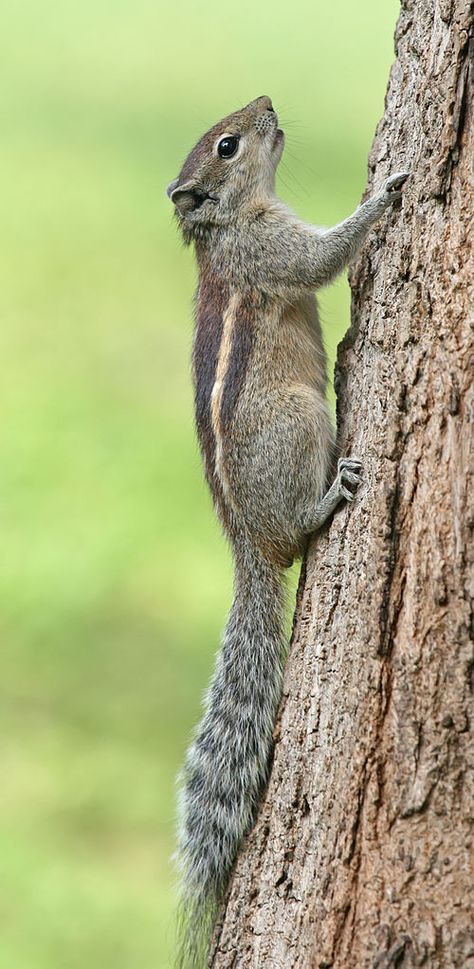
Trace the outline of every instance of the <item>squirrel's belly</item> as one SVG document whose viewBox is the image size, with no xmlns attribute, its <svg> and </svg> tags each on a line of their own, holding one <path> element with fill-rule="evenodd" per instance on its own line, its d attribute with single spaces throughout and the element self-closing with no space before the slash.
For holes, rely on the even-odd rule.
<svg viewBox="0 0 474 969">
<path fill-rule="evenodd" d="M 299 555 L 304 541 L 301 526 L 305 511 L 315 508 L 326 491 L 332 458 L 334 437 L 330 413 L 325 400 L 315 388 L 304 384 L 289 384 L 256 397 L 243 394 L 236 410 L 234 425 L 229 439 L 224 442 L 222 464 L 225 476 L 226 498 L 235 514 L 253 534 L 262 551 L 281 564 Z"/>
</svg>

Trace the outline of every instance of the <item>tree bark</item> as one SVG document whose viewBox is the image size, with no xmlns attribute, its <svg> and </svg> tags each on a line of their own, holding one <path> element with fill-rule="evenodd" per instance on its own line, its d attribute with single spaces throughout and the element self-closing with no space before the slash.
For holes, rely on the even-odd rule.
<svg viewBox="0 0 474 969">
<path fill-rule="evenodd" d="M 370 239 L 350 276 L 353 293 L 352 327 L 339 349 L 337 375 L 340 452 L 363 458 L 366 482 L 352 505 L 337 512 L 329 529 L 312 541 L 302 577 L 270 783 L 259 817 L 239 856 L 222 920 L 214 936 L 213 969 L 361 969 L 474 967 L 470 813 L 472 809 L 469 689 L 473 668 L 470 634 L 472 627 L 472 490 L 470 450 L 474 414 L 472 316 L 474 303 L 472 241 L 474 213 L 472 95 L 472 9 L 466 0 L 404 0 L 396 31 L 396 59 L 389 82 L 384 113 L 369 158 L 369 193 L 394 171 L 411 170 L 400 211 L 387 216 Z"/>
</svg>

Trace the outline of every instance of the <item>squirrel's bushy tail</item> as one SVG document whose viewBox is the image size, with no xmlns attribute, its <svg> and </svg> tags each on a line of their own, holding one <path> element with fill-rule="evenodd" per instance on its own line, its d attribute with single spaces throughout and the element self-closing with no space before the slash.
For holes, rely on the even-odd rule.
<svg viewBox="0 0 474 969">
<path fill-rule="evenodd" d="M 240 541 L 235 548 L 235 596 L 213 678 L 206 696 L 204 716 L 188 753 L 182 776 L 180 843 L 178 853 L 182 877 L 182 896 L 178 946 L 178 964 L 181 969 L 203 969 L 213 924 L 240 842 L 253 823 L 270 768 L 275 719 L 281 692 L 283 664 L 283 591 L 281 570 L 267 562 L 249 542 Z"/>
</svg>

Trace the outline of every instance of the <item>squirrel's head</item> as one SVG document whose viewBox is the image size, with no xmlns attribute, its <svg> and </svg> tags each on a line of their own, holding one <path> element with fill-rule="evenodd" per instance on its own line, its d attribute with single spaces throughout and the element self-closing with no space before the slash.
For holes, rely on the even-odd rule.
<svg viewBox="0 0 474 969">
<path fill-rule="evenodd" d="M 278 127 L 278 119 L 269 97 L 263 96 L 251 102 L 245 107 L 219 122 L 202 137 L 187 158 L 179 175 L 169 186 L 167 194 L 176 207 L 176 213 L 186 240 L 203 237 L 212 226 L 225 225 L 232 221 L 240 207 L 274 193 L 275 173 L 284 148 L 284 134 Z"/>
</svg>

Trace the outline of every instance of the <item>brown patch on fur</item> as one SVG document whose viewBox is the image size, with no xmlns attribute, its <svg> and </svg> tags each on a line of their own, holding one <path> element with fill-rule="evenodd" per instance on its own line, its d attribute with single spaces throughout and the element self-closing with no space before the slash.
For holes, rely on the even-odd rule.
<svg viewBox="0 0 474 969">
<path fill-rule="evenodd" d="M 224 383 L 220 417 L 222 431 L 225 435 L 230 429 L 239 397 L 245 382 L 246 375 L 255 340 L 256 313 L 263 310 L 264 298 L 256 292 L 246 291 L 240 300 L 235 314 L 231 352 Z"/>
<path fill-rule="evenodd" d="M 273 352 L 275 358 L 275 371 L 285 370 L 285 384 L 305 385 L 316 387 L 325 397 L 326 381 L 326 358 L 322 343 L 322 334 L 315 310 L 315 301 L 313 296 L 308 294 L 283 307 L 274 343 Z"/>
<path fill-rule="evenodd" d="M 208 269 L 202 271 L 201 280 L 197 296 L 196 317 L 196 325 L 193 349 L 193 372 L 195 388 L 195 410 L 198 438 L 204 462 L 206 477 L 217 508 L 224 523 L 228 517 L 221 485 L 215 470 L 216 443 L 213 426 L 211 407 L 211 395 L 215 383 L 217 366 L 223 331 L 223 316 L 229 300 L 229 287 Z"/>
<path fill-rule="evenodd" d="M 291 567 L 295 559 L 301 555 L 301 550 L 297 547 L 289 552 L 286 547 L 280 549 L 274 544 L 264 538 L 257 537 L 256 543 L 262 555 L 270 564 L 282 569 L 287 569 Z"/>
</svg>

